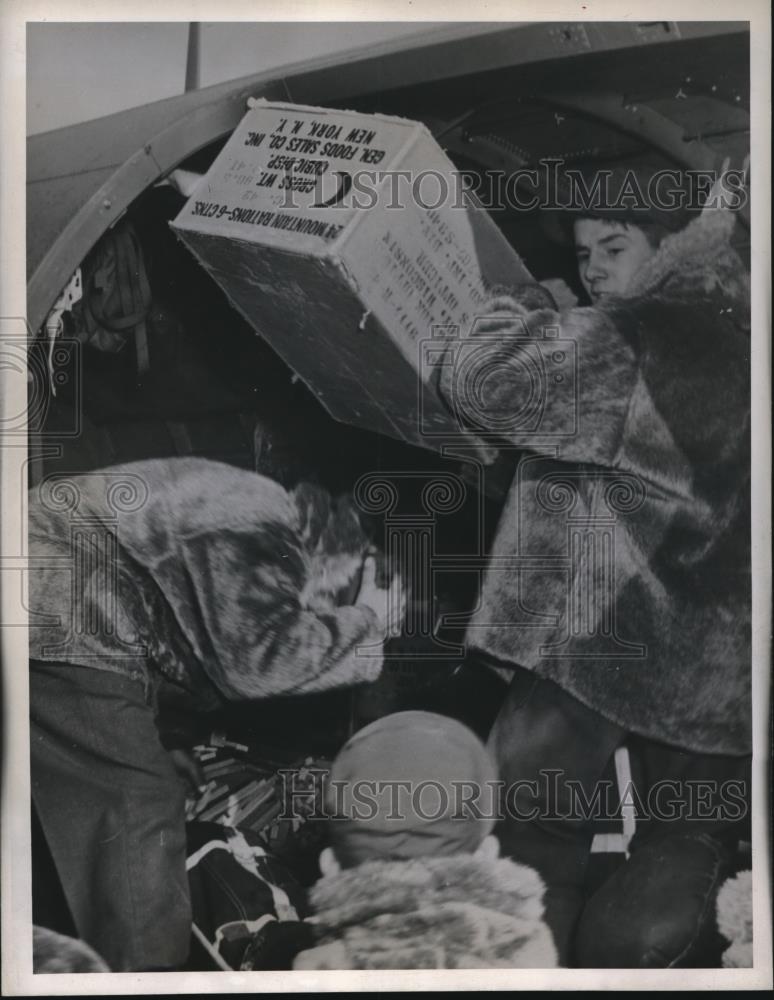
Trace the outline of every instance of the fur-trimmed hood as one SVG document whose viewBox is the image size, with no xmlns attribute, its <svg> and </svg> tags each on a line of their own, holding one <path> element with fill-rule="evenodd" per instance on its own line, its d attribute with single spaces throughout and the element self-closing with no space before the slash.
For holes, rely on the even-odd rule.
<svg viewBox="0 0 774 1000">
<path fill-rule="evenodd" d="M 722 209 L 705 211 L 694 219 L 683 229 L 664 238 L 654 256 L 645 264 L 627 293 L 627 298 L 652 294 L 687 296 L 692 293 L 702 296 L 717 294 L 738 303 L 749 304 L 750 282 L 740 258 L 729 242 L 736 222 L 733 213 Z"/>
<path fill-rule="evenodd" d="M 529 967 L 540 968 L 556 966 L 557 960 L 552 935 L 543 921 L 543 883 L 535 871 L 506 859 L 484 859 L 467 854 L 405 861 L 373 861 L 324 877 L 312 888 L 311 901 L 320 947 L 300 955 L 295 968 L 349 968 L 360 969 Z"/>
</svg>

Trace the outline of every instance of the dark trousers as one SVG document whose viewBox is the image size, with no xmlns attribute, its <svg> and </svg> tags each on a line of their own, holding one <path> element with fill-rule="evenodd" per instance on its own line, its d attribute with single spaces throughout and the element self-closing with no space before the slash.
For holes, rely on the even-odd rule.
<svg viewBox="0 0 774 1000">
<path fill-rule="evenodd" d="M 78 935 L 103 957 L 113 972 L 173 968 L 187 960 L 191 931 L 191 907 L 185 863 L 184 791 L 170 758 L 161 745 L 154 719 L 154 712 L 143 683 L 114 672 L 66 664 L 30 662 L 31 777 L 33 799 Z"/>
<path fill-rule="evenodd" d="M 714 900 L 718 887 L 729 873 L 735 845 L 745 828 L 750 785 L 750 759 L 692 753 L 633 736 L 574 699 L 557 685 L 518 668 L 490 735 L 489 744 L 505 782 L 504 817 L 498 828 L 503 854 L 535 868 L 546 882 L 546 919 L 554 932 L 561 963 L 592 967 L 659 967 L 704 964 L 703 957 L 715 943 Z M 638 829 L 630 845 L 630 857 L 590 899 L 586 899 L 585 884 L 594 829 L 594 803 L 615 752 L 626 741 L 631 755 Z"/>
</svg>

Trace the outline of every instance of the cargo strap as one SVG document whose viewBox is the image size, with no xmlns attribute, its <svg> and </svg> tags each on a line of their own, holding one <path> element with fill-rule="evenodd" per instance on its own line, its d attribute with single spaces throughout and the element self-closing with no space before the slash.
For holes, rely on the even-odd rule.
<svg viewBox="0 0 774 1000">
<path fill-rule="evenodd" d="M 152 299 L 141 247 L 136 232 L 129 222 L 123 221 L 103 237 L 100 260 L 91 275 L 84 299 L 84 310 L 89 330 L 100 328 L 116 333 L 134 332 L 138 372 L 146 372 L 149 367 L 149 353 L 146 320 Z"/>
<path fill-rule="evenodd" d="M 636 830 L 636 810 L 632 795 L 632 780 L 631 763 L 628 749 L 624 746 L 617 748 L 614 756 L 616 780 L 620 801 L 622 829 L 620 833 L 597 833 L 592 840 L 591 853 L 623 853 L 628 860 L 630 853 L 630 844 Z"/>
</svg>

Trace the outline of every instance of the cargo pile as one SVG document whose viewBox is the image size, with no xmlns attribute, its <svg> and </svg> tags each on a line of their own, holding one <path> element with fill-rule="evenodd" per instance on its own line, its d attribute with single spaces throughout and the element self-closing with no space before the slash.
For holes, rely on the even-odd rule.
<svg viewBox="0 0 774 1000">
<path fill-rule="evenodd" d="M 208 741 L 193 748 L 194 754 L 201 765 L 206 784 L 198 797 L 189 799 L 186 805 L 186 822 L 213 822 L 225 826 L 260 834 L 270 848 L 277 849 L 311 817 L 322 815 L 322 782 L 329 769 L 329 761 L 273 748 L 255 746 L 228 740 L 222 733 L 213 733 Z"/>
</svg>

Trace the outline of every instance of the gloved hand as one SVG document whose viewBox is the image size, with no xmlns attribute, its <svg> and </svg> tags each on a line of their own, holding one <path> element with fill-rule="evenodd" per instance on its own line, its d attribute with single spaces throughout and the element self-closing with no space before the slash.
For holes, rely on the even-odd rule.
<svg viewBox="0 0 774 1000">
<path fill-rule="evenodd" d="M 178 775 L 193 793 L 200 793 L 205 783 L 203 770 L 198 760 L 187 750 L 180 748 L 176 748 L 169 751 L 173 764 Z"/>
<path fill-rule="evenodd" d="M 376 582 L 377 567 L 375 558 L 369 556 L 365 561 L 359 590 L 355 604 L 368 606 L 374 611 L 381 626 L 387 636 L 399 635 L 404 620 L 406 607 L 406 596 L 401 577 L 396 573 L 386 588 L 379 587 Z"/>
<path fill-rule="evenodd" d="M 515 387 L 512 383 L 511 359 L 520 353 L 526 333 L 525 318 L 535 310 L 555 308 L 550 293 L 537 284 L 531 283 L 505 289 L 497 288 L 476 318 L 466 340 L 450 344 L 446 355 L 438 370 L 437 390 L 457 418 L 473 431 L 496 435 L 501 428 L 500 413 L 512 411 Z M 485 461 L 493 461 L 497 453 L 496 442 L 490 439 L 482 443 L 488 454 Z"/>
</svg>

